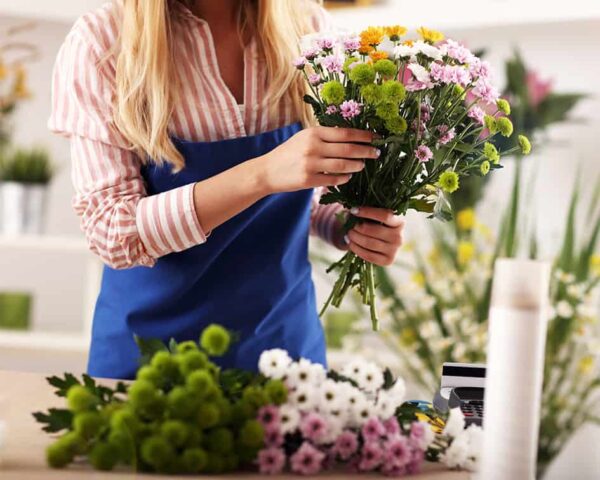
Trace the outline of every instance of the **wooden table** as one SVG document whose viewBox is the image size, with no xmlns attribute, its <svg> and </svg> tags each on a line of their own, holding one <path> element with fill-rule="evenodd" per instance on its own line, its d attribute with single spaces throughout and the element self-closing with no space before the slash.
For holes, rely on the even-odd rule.
<svg viewBox="0 0 600 480">
<path fill-rule="evenodd" d="M 45 448 L 51 441 L 51 437 L 43 431 L 30 414 L 35 411 L 45 410 L 52 406 L 58 407 L 64 405 L 64 400 L 54 396 L 52 388 L 47 384 L 43 375 L 0 370 L 0 419 L 7 422 L 6 442 L 0 453 L 0 480 L 72 479 L 79 479 L 83 477 L 114 480 L 119 479 L 147 478 L 151 479 L 184 478 L 190 477 L 179 477 L 137 474 L 122 470 L 108 473 L 95 471 L 86 465 L 72 465 L 68 469 L 56 470 L 50 469 L 45 462 Z M 435 464 L 427 464 L 422 474 L 410 477 L 416 480 L 468 480 L 469 474 L 462 472 L 451 472 Z M 224 478 L 262 478 L 257 474 L 233 474 L 225 476 L 203 476 L 202 478 L 216 480 Z M 269 476 L 272 480 L 296 479 L 303 478 L 295 475 Z M 333 474 L 325 475 L 328 480 L 341 480 L 347 478 L 347 474 Z M 367 480 L 385 478 L 379 475 L 362 475 L 356 477 Z"/>
</svg>

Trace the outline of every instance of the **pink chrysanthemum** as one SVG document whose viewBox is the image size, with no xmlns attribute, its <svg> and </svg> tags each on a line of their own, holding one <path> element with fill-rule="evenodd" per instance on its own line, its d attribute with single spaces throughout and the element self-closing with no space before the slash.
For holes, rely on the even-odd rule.
<svg viewBox="0 0 600 480">
<path fill-rule="evenodd" d="M 319 50 L 315 48 L 311 48 L 304 51 L 303 51 L 301 55 L 307 60 L 310 61 L 314 59 L 318 56 L 319 52 Z"/>
<path fill-rule="evenodd" d="M 317 41 L 317 46 L 323 50 L 327 51 L 333 49 L 336 43 L 334 39 L 332 38 L 326 37 L 322 37 L 324 38 L 319 38 Z"/>
<path fill-rule="evenodd" d="M 365 442 L 376 441 L 386 434 L 386 429 L 382 422 L 376 417 L 372 417 L 366 421 L 362 428 L 361 432 Z"/>
<path fill-rule="evenodd" d="M 277 474 L 281 473 L 285 465 L 286 456 L 283 449 L 270 447 L 270 448 L 262 449 L 258 454 L 257 460 L 260 473 L 265 474 Z"/>
<path fill-rule="evenodd" d="M 273 427 L 278 426 L 280 418 L 279 417 L 279 410 L 276 406 L 272 405 L 267 405 L 260 408 L 258 412 L 257 419 L 262 425 L 266 429 Z"/>
<path fill-rule="evenodd" d="M 313 475 L 319 473 L 322 467 L 322 463 L 325 457 L 325 454 L 307 442 L 304 442 L 296 452 L 290 457 L 291 467 L 292 471 L 304 475 Z"/>
<path fill-rule="evenodd" d="M 453 40 L 449 39 L 444 43 L 444 48 L 448 56 L 462 63 L 467 63 L 473 59 L 474 57 L 470 50 L 463 45 Z"/>
<path fill-rule="evenodd" d="M 406 437 L 398 435 L 385 442 L 384 447 L 386 464 L 391 464 L 398 467 L 405 467 L 413 458 L 412 450 Z"/>
<path fill-rule="evenodd" d="M 364 471 L 370 471 L 376 469 L 380 465 L 384 458 L 384 451 L 381 446 L 379 442 L 366 442 L 363 446 L 361 453 L 361 457 L 358 466 L 359 470 Z"/>
<path fill-rule="evenodd" d="M 304 69 L 304 68 L 306 64 L 306 58 L 302 57 L 298 57 L 293 61 L 293 65 L 298 69 L 300 70 Z"/>
<path fill-rule="evenodd" d="M 324 417 L 317 413 L 311 412 L 303 417 L 300 423 L 300 430 L 305 439 L 317 442 L 321 440 L 328 432 L 328 426 Z"/>
<path fill-rule="evenodd" d="M 352 52 L 358 50 L 360 46 L 360 39 L 357 37 L 352 37 L 344 40 L 343 43 L 344 49 L 348 52 Z"/>
<path fill-rule="evenodd" d="M 429 104 L 425 103 L 422 103 L 420 108 L 421 112 L 420 114 L 421 116 L 421 121 L 427 123 L 431 118 L 432 107 Z"/>
<path fill-rule="evenodd" d="M 383 423 L 386 431 L 386 435 L 389 437 L 400 434 L 400 427 L 398 421 L 396 417 L 391 417 Z"/>
<path fill-rule="evenodd" d="M 468 117 L 472 119 L 478 123 L 482 125 L 484 124 L 485 113 L 483 109 L 477 106 L 473 106 L 467 113 Z"/>
<path fill-rule="evenodd" d="M 276 426 L 271 426 L 266 428 L 264 434 L 264 442 L 265 446 L 270 447 L 280 447 L 284 442 L 284 437 L 278 425 L 274 425 Z"/>
<path fill-rule="evenodd" d="M 406 473 L 411 474 L 415 474 L 420 471 L 425 458 L 425 454 L 422 450 L 418 449 L 412 449 L 412 457 L 410 461 L 406 465 Z"/>
<path fill-rule="evenodd" d="M 349 100 L 343 102 L 340 106 L 340 110 L 342 117 L 346 119 L 351 119 L 361 114 L 362 108 L 361 104 L 353 100 Z"/>
<path fill-rule="evenodd" d="M 450 129 L 447 125 L 441 125 L 437 127 L 437 129 L 440 135 L 438 139 L 438 143 L 442 145 L 446 145 L 447 144 L 455 138 L 455 129 L 453 128 Z"/>
<path fill-rule="evenodd" d="M 356 451 L 358 447 L 358 438 L 355 432 L 349 431 L 343 431 L 337 438 L 334 444 L 333 449 L 334 453 L 340 456 L 344 460 L 348 460 Z"/>
<path fill-rule="evenodd" d="M 476 83 L 474 89 L 473 87 L 472 93 L 477 97 L 489 104 L 496 103 L 499 97 L 499 93 L 497 89 L 488 81 L 482 78 L 480 78 Z"/>
<path fill-rule="evenodd" d="M 328 72 L 333 73 L 342 73 L 343 62 L 344 62 L 343 58 L 337 55 L 329 55 L 324 57 L 321 62 L 321 66 L 325 68 Z"/>
<path fill-rule="evenodd" d="M 433 156 L 433 154 L 429 147 L 425 145 L 420 145 L 415 151 L 415 155 L 418 160 L 423 163 L 428 162 Z"/>
<path fill-rule="evenodd" d="M 322 80 L 320 75 L 316 74 L 310 74 L 308 78 L 309 82 L 312 86 L 316 86 L 320 84 Z"/>
<path fill-rule="evenodd" d="M 338 113 L 338 107 L 334 105 L 331 105 L 327 107 L 325 111 L 326 114 L 331 115 Z"/>
</svg>

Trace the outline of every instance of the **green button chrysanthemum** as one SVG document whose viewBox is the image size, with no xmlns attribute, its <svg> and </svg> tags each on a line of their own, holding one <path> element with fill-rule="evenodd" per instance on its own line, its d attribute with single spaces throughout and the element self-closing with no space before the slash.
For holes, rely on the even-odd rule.
<svg viewBox="0 0 600 480">
<path fill-rule="evenodd" d="M 321 95 L 323 99 L 327 104 L 332 105 L 337 105 L 341 104 L 344 100 L 345 96 L 345 90 L 343 85 L 338 81 L 332 80 L 323 84 Z"/>
<path fill-rule="evenodd" d="M 371 65 L 365 64 L 356 65 L 350 72 L 349 75 L 350 80 L 358 85 L 366 85 L 374 82 L 376 73 L 374 69 Z"/>
<path fill-rule="evenodd" d="M 489 173 L 491 166 L 489 161 L 486 160 L 481 163 L 480 168 L 481 173 L 485 176 L 486 175 Z"/>
<path fill-rule="evenodd" d="M 390 80 L 383 83 L 381 89 L 382 89 L 383 101 L 396 102 L 400 102 L 404 100 L 406 93 L 405 88 L 403 84 L 395 80 Z"/>
<path fill-rule="evenodd" d="M 489 130 L 490 134 L 494 135 L 498 132 L 498 128 L 496 119 L 493 116 L 489 115 L 485 115 L 484 119 L 484 123 L 485 127 Z"/>
<path fill-rule="evenodd" d="M 452 193 L 459 189 L 459 177 L 457 173 L 449 170 L 442 173 L 439 178 L 438 183 L 441 189 L 448 193 Z"/>
<path fill-rule="evenodd" d="M 499 99 L 496 104 L 499 110 L 500 111 L 506 115 L 510 115 L 511 111 L 511 107 L 509 102 L 505 99 Z"/>
<path fill-rule="evenodd" d="M 499 153 L 497 149 L 492 143 L 488 142 L 487 141 L 484 145 L 483 152 L 484 156 L 491 162 L 494 163 L 498 163 L 500 159 L 500 157 Z"/>
<path fill-rule="evenodd" d="M 395 76 L 397 72 L 396 65 L 391 61 L 387 59 L 384 59 L 376 61 L 373 67 L 376 72 L 385 77 L 391 77 Z"/>
<path fill-rule="evenodd" d="M 395 134 L 399 134 L 404 133 L 407 129 L 407 123 L 405 119 L 399 116 L 395 116 L 385 120 L 385 126 L 391 133 Z"/>
<path fill-rule="evenodd" d="M 532 147 L 530 141 L 527 137 L 523 135 L 519 135 L 518 138 L 518 143 L 521 149 L 521 153 L 524 155 L 528 155 L 531 151 Z"/>
<path fill-rule="evenodd" d="M 513 131 L 513 125 L 509 118 L 505 117 L 501 117 L 497 119 L 496 118 L 496 123 L 498 131 L 504 136 L 506 137 L 510 137 L 512 135 Z"/>
<path fill-rule="evenodd" d="M 382 100 L 383 96 L 381 86 L 376 84 L 368 84 L 370 85 L 363 86 L 360 91 L 363 98 L 366 104 L 372 105 L 376 105 Z"/>
<path fill-rule="evenodd" d="M 377 105 L 376 111 L 376 115 L 384 120 L 388 120 L 393 118 L 398 117 L 398 104 L 394 102 L 382 102 Z"/>
<path fill-rule="evenodd" d="M 221 326 L 216 324 L 212 324 L 205 328 L 201 335 L 200 342 L 201 347 L 211 356 L 220 356 L 227 352 L 231 340 L 229 332 Z"/>
</svg>

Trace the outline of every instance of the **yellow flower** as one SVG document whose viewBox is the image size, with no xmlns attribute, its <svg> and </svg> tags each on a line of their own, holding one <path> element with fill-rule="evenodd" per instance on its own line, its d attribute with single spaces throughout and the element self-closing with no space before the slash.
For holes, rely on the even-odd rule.
<svg viewBox="0 0 600 480">
<path fill-rule="evenodd" d="M 403 328 L 400 333 L 400 340 L 403 345 L 408 346 L 413 345 L 416 339 L 415 331 L 411 328 L 407 327 L 408 328 Z"/>
<path fill-rule="evenodd" d="M 475 248 L 472 242 L 464 241 L 460 241 L 458 245 L 457 251 L 457 255 L 458 263 L 463 266 L 470 262 L 474 256 L 475 252 Z"/>
<path fill-rule="evenodd" d="M 361 46 L 376 46 L 380 44 L 383 40 L 385 35 L 385 30 L 381 27 L 369 27 L 360 33 L 360 38 Z"/>
<path fill-rule="evenodd" d="M 388 53 L 383 51 L 372 51 L 369 55 L 373 62 L 375 62 L 379 60 L 386 59 L 388 58 Z"/>
<path fill-rule="evenodd" d="M 474 225 L 475 227 L 476 218 L 474 210 L 472 208 L 468 208 L 458 212 L 457 217 L 457 224 L 460 230 L 468 231 L 473 229 Z"/>
<path fill-rule="evenodd" d="M 591 372 L 595 364 L 594 357 L 588 355 L 588 356 L 583 357 L 579 362 L 578 367 L 579 372 L 585 375 Z"/>
<path fill-rule="evenodd" d="M 23 67 L 19 67 L 16 71 L 15 78 L 13 86 L 13 94 L 16 98 L 23 99 L 30 97 L 30 92 L 26 85 L 27 77 L 26 71 Z"/>
<path fill-rule="evenodd" d="M 440 262 L 441 258 L 440 252 L 438 248 L 434 247 L 435 248 L 432 248 L 428 255 L 428 260 L 430 264 L 435 266 Z"/>
<path fill-rule="evenodd" d="M 422 39 L 427 42 L 434 43 L 441 41 L 445 38 L 441 32 L 424 27 L 420 27 L 417 32 Z"/>
<path fill-rule="evenodd" d="M 414 283 L 421 287 L 424 287 L 426 281 L 425 277 L 423 273 L 419 271 L 417 271 L 412 274 L 411 279 Z"/>
<path fill-rule="evenodd" d="M 388 26 L 384 27 L 385 34 L 393 41 L 398 41 L 402 36 L 406 35 L 407 32 L 407 28 L 399 25 L 395 25 L 393 26 Z"/>
<path fill-rule="evenodd" d="M 414 40 L 405 40 L 402 44 L 407 46 L 412 47 L 414 44 Z"/>
<path fill-rule="evenodd" d="M 594 254 L 590 259 L 590 264 L 592 271 L 595 275 L 600 276 L 600 254 Z"/>
<path fill-rule="evenodd" d="M 374 47 L 370 46 L 371 45 L 363 44 L 361 42 L 361 44 L 358 50 L 359 53 L 365 55 L 370 53 L 370 52 L 374 51 Z"/>
</svg>

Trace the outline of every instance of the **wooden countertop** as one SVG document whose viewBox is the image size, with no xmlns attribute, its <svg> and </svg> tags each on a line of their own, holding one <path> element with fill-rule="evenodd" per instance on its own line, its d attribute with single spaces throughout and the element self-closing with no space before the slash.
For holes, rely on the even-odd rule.
<svg viewBox="0 0 600 480">
<path fill-rule="evenodd" d="M 35 411 L 45 410 L 52 406 L 58 407 L 64 405 L 64 400 L 55 396 L 51 387 L 47 384 L 43 375 L 0 370 L 0 419 L 7 422 L 7 430 L 4 448 L 0 449 L 0 479 L 5 480 L 69 479 L 80 479 L 84 475 L 89 478 L 116 480 L 121 479 L 147 478 L 157 480 L 171 478 L 190 478 L 129 473 L 125 470 L 110 472 L 96 472 L 86 465 L 72 465 L 68 469 L 56 470 L 50 469 L 45 462 L 45 448 L 51 441 L 51 436 L 42 431 L 31 415 Z M 435 464 L 426 464 L 423 473 L 408 478 L 419 480 L 468 480 L 469 474 L 462 472 L 451 472 Z M 234 474 L 226 476 L 202 476 L 202 478 L 216 480 L 224 478 L 263 478 L 257 474 Z M 263 477 L 275 480 L 298 479 L 303 477 L 293 475 Z M 348 478 L 347 474 L 332 474 L 324 475 L 328 480 L 340 480 Z M 366 480 L 385 478 L 379 475 L 359 475 L 355 477 Z"/>
</svg>

